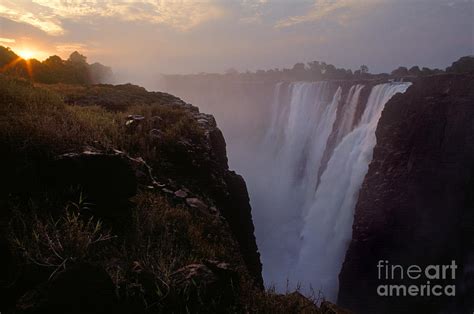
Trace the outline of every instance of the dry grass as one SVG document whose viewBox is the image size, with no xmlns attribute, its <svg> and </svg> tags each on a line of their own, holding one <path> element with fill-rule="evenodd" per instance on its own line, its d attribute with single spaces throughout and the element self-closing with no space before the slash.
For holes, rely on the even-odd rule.
<svg viewBox="0 0 474 314">
<path fill-rule="evenodd" d="M 15 142 L 17 146 L 26 147 L 36 146 L 40 147 L 44 146 L 49 152 L 58 153 L 79 148 L 86 145 L 102 148 L 115 148 L 123 150 L 133 155 L 138 155 L 147 160 L 152 160 L 157 158 L 163 148 L 169 149 L 172 145 L 177 145 L 184 139 L 198 143 L 203 138 L 203 132 L 197 124 L 184 109 L 172 106 L 136 104 L 120 112 L 112 112 L 98 106 L 72 106 L 64 104 L 60 95 L 45 89 L 35 87 L 28 82 L 11 79 L 0 75 L 0 136 L 3 142 Z M 146 120 L 136 127 L 132 129 L 125 126 L 126 117 L 131 114 L 145 116 Z M 159 141 L 149 135 L 150 129 L 159 128 L 162 135 Z M 55 89 L 66 88 L 66 92 L 72 89 L 76 92 L 84 92 L 84 87 L 79 86 L 74 89 L 69 85 L 61 85 Z"/>
<path fill-rule="evenodd" d="M 16 214 L 10 223 L 10 229 L 12 242 L 17 249 L 28 262 L 41 266 L 51 268 L 51 273 L 50 278 L 54 276 L 59 270 L 66 269 L 68 264 L 82 261 L 95 259 L 97 255 L 108 243 L 105 243 L 115 238 L 110 231 L 104 228 L 100 220 L 94 219 L 93 217 L 85 218 L 78 212 L 76 206 L 67 206 L 62 214 L 56 218 L 49 214 L 35 210 L 30 209 L 21 211 L 17 210 Z"/>
<path fill-rule="evenodd" d="M 134 212 L 133 232 L 128 240 L 128 246 L 133 248 L 130 256 L 136 256 L 136 260 L 142 260 L 144 265 L 160 265 L 158 272 L 167 276 L 178 268 L 207 259 L 227 260 L 232 257 L 237 255 L 235 243 L 230 234 L 225 231 L 225 224 L 219 217 L 205 215 L 198 211 L 193 211 L 188 208 L 180 206 L 171 206 L 165 198 L 150 192 L 139 193 L 135 200 L 137 206 Z"/>
</svg>

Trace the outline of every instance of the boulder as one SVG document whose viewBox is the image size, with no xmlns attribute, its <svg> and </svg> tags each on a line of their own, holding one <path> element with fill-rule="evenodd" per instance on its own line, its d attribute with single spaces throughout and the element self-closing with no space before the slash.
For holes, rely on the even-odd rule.
<svg viewBox="0 0 474 314">
<path fill-rule="evenodd" d="M 175 190 L 174 194 L 176 197 L 181 198 L 182 198 L 182 199 L 187 197 L 188 195 L 189 194 L 185 191 L 181 189 L 176 191 Z"/>
<path fill-rule="evenodd" d="M 187 197 L 186 202 L 191 208 L 197 209 L 202 212 L 204 213 L 208 213 L 209 212 L 208 209 L 209 208 L 204 202 L 197 198 L 188 198 Z"/>
</svg>

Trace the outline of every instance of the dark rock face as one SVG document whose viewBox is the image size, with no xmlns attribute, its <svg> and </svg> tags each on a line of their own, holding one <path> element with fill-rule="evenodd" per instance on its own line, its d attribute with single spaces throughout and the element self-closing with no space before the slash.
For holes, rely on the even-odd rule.
<svg viewBox="0 0 474 314">
<path fill-rule="evenodd" d="M 472 235 L 474 230 L 474 75 L 441 75 L 419 79 L 402 95 L 396 95 L 386 106 L 376 130 L 377 141 L 372 162 L 361 189 L 355 212 L 353 235 L 340 276 L 339 304 L 361 313 L 469 313 L 474 309 L 474 282 L 473 278 L 474 244 Z M 431 284 L 456 285 L 456 296 L 422 297 L 407 296 L 403 297 L 383 297 L 377 295 L 377 286 L 383 284 L 426 284 L 427 279 L 411 280 L 405 276 L 403 280 L 385 281 L 378 279 L 378 260 L 387 260 L 391 265 L 398 264 L 406 268 L 411 265 L 448 265 L 454 260 L 458 267 L 455 280 L 432 280 Z"/>
<path fill-rule="evenodd" d="M 250 202 L 246 184 L 242 177 L 229 169 L 226 151 L 226 143 L 222 133 L 217 127 L 215 121 L 211 116 L 200 114 L 200 119 L 206 119 L 208 123 L 202 126 L 206 128 L 207 140 L 207 151 L 200 154 L 205 157 L 194 161 L 195 166 L 194 171 L 186 173 L 190 177 L 195 177 L 201 187 L 204 187 L 203 192 L 211 197 L 215 204 L 230 226 L 231 230 L 239 245 L 245 263 L 250 273 L 255 280 L 257 285 L 263 288 L 262 267 L 254 233 L 254 227 L 251 212 Z"/>
<path fill-rule="evenodd" d="M 54 279 L 49 281 L 26 293 L 18 302 L 16 308 L 16 313 L 105 313 L 116 312 L 117 299 L 115 293 L 115 287 L 106 271 L 99 267 L 85 263 L 78 263 L 58 274 Z"/>
<path fill-rule="evenodd" d="M 229 223 L 230 227 L 240 246 L 242 255 L 249 271 L 255 279 L 258 286 L 263 287 L 263 280 L 261 276 L 262 267 L 254 233 L 254 226 L 252 220 L 250 201 L 246 185 L 244 179 L 233 171 L 229 171 L 225 178 L 226 183 L 230 192 L 228 195 L 220 198 L 218 202 L 223 204 L 221 211 L 223 215 Z"/>
</svg>

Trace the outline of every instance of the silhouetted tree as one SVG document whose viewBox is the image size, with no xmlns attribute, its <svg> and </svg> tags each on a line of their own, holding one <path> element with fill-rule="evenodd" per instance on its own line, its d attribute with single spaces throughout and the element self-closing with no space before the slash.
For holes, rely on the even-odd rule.
<svg viewBox="0 0 474 314">
<path fill-rule="evenodd" d="M 421 75 L 421 71 L 419 67 L 418 66 L 415 66 L 411 67 L 408 71 L 409 75 L 415 76 L 419 76 Z"/>
<path fill-rule="evenodd" d="M 74 51 L 69 57 L 67 61 L 72 62 L 70 63 L 83 64 L 87 64 L 87 58 L 83 55 L 79 53 L 76 51 Z"/>
<path fill-rule="evenodd" d="M 408 70 L 406 67 L 401 66 L 395 70 L 394 69 L 391 73 L 392 76 L 400 77 L 404 76 L 408 76 L 409 75 Z"/>
<path fill-rule="evenodd" d="M 225 74 L 230 75 L 236 75 L 240 73 L 234 68 L 230 68 L 226 70 L 225 73 Z"/>
<path fill-rule="evenodd" d="M 92 84 L 105 83 L 110 83 L 113 79 L 113 73 L 111 68 L 103 65 L 99 63 L 94 63 L 89 66 L 89 77 L 90 81 Z"/>
</svg>

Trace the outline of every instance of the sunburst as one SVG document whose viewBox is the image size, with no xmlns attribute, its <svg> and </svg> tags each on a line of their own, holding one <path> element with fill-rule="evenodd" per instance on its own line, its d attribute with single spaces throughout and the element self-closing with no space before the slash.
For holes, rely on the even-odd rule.
<svg viewBox="0 0 474 314">
<path fill-rule="evenodd" d="M 17 52 L 19 56 L 23 59 L 28 60 L 34 57 L 35 57 L 35 52 L 33 50 L 27 49 L 22 49 Z"/>
</svg>

